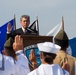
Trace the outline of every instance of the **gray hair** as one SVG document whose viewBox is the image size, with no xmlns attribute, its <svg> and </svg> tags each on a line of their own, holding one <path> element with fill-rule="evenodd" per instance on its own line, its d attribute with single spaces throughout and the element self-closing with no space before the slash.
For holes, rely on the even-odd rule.
<svg viewBox="0 0 76 75">
<path fill-rule="evenodd" d="M 21 22 L 22 18 L 28 18 L 28 22 L 30 22 L 30 16 L 28 15 L 22 15 L 20 19 Z"/>
</svg>

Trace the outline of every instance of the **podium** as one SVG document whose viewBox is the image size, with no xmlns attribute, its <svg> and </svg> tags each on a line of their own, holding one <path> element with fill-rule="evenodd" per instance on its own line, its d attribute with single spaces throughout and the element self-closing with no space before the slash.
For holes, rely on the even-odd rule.
<svg viewBox="0 0 76 75">
<path fill-rule="evenodd" d="M 26 47 L 30 45 L 32 45 L 43 42 L 52 42 L 52 40 L 53 36 L 42 36 L 30 35 L 21 35 L 21 36 L 23 39 L 23 43 L 24 47 Z"/>
<path fill-rule="evenodd" d="M 37 47 L 37 43 L 48 42 L 52 42 L 52 40 L 53 36 L 45 36 L 31 35 L 21 35 L 21 36 L 23 39 L 24 53 L 27 57 L 29 61 L 29 65 L 31 72 L 33 70 L 32 65 L 29 59 L 29 55 L 32 48 L 33 49 L 35 50 L 36 58 L 37 65 L 39 66 L 41 63 L 39 51 Z"/>
</svg>

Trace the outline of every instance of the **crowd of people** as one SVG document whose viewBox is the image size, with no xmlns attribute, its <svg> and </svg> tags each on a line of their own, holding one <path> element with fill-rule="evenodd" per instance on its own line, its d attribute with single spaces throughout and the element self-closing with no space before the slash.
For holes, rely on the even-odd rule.
<svg viewBox="0 0 76 75">
<path fill-rule="evenodd" d="M 67 49 L 69 45 L 68 41 L 69 41 L 68 37 L 65 31 L 64 30 L 60 30 L 56 36 L 55 35 L 54 41 L 55 41 L 54 43 L 50 42 L 42 42 L 37 44 L 38 50 L 39 48 L 40 55 L 41 65 L 39 66 L 37 66 L 36 60 L 36 56 L 34 50 L 31 50 L 29 57 L 29 58 L 31 62 L 33 67 L 32 66 L 32 70 L 30 69 L 28 60 L 26 56 L 23 51 L 24 47 L 23 49 L 23 37 L 22 39 L 21 35 L 30 35 L 34 33 L 35 32 L 32 32 L 28 30 L 27 29 L 28 25 L 29 27 L 30 21 L 30 16 L 28 15 L 22 15 L 20 19 L 20 23 L 22 27 L 12 32 L 11 33 L 12 27 L 10 23 L 8 23 L 6 37 L 6 41 L 4 45 L 4 54 L 1 54 L 0 52 L 0 75 L 75 75 L 75 64 L 76 58 L 66 53 L 66 49 Z M 37 35 L 36 32 L 35 35 Z"/>
</svg>

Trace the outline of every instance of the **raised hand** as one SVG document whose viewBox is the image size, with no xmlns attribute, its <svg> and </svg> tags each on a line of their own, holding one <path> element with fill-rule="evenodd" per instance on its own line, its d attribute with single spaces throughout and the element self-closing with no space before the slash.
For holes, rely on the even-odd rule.
<svg viewBox="0 0 76 75">
<path fill-rule="evenodd" d="M 30 54 L 29 58 L 31 62 L 34 70 L 35 69 L 38 67 L 36 61 L 36 56 L 34 50 L 32 49 L 30 53 Z"/>
<path fill-rule="evenodd" d="M 21 50 L 23 50 L 23 39 L 20 37 L 22 36 L 16 35 L 15 38 L 13 45 L 13 48 L 15 52 Z"/>
<path fill-rule="evenodd" d="M 7 26 L 7 32 L 11 32 L 12 31 L 12 27 L 10 23 L 10 21 Z"/>
<path fill-rule="evenodd" d="M 69 73 L 70 71 L 70 66 L 67 61 L 63 64 L 62 68 L 68 71 Z"/>
<path fill-rule="evenodd" d="M 34 51 L 33 48 L 30 52 L 30 54 L 29 58 L 32 63 L 35 62 L 36 62 L 36 56 Z"/>
</svg>

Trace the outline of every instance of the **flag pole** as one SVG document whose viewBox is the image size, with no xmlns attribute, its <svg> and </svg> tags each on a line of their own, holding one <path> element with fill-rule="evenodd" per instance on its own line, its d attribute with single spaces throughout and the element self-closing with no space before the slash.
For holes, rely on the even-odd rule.
<svg viewBox="0 0 76 75">
<path fill-rule="evenodd" d="M 36 16 L 37 25 L 36 23 L 38 31 L 38 36 L 39 34 L 39 25 L 38 20 L 38 16 Z"/>
<path fill-rule="evenodd" d="M 16 30 L 16 17 L 14 13 L 14 30 Z"/>
<path fill-rule="evenodd" d="M 64 19 L 62 15 L 62 30 L 64 30 Z"/>
</svg>

